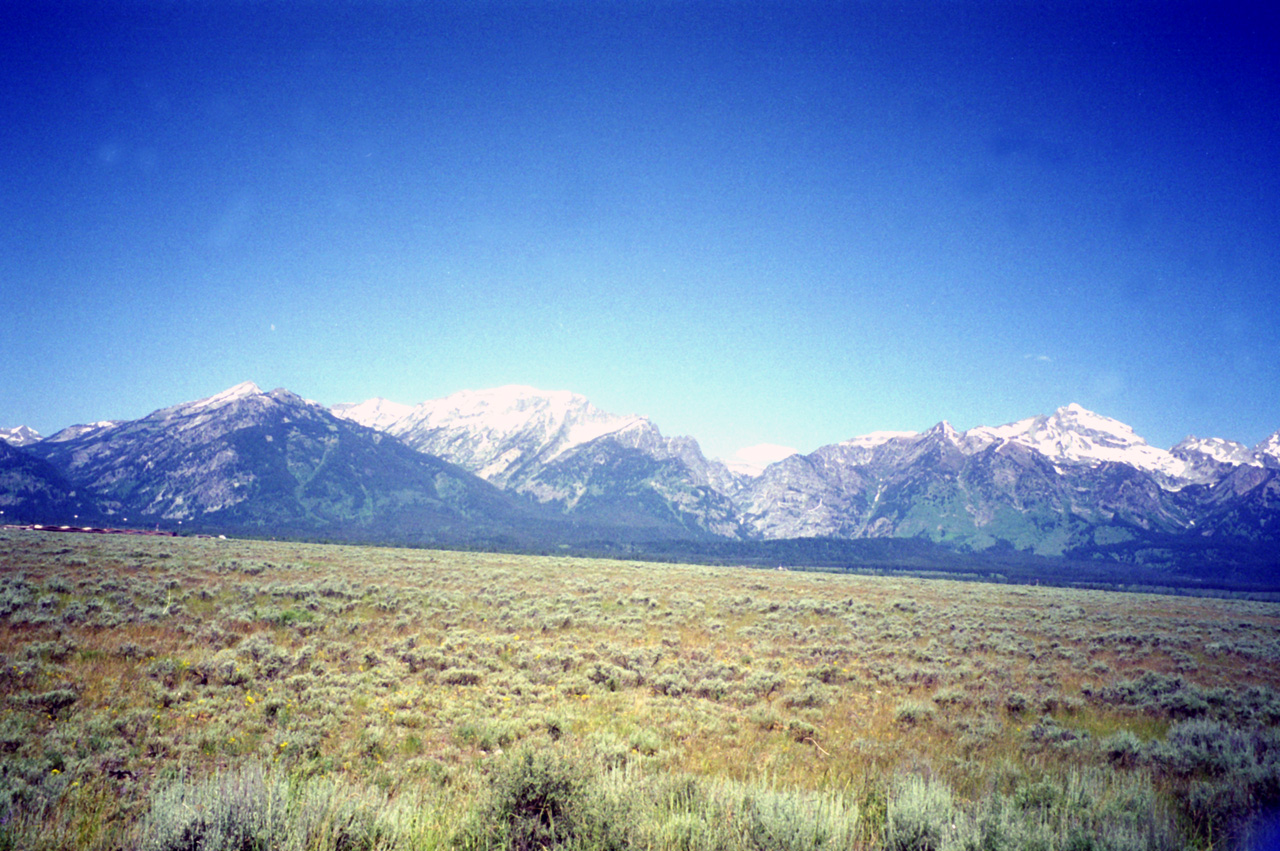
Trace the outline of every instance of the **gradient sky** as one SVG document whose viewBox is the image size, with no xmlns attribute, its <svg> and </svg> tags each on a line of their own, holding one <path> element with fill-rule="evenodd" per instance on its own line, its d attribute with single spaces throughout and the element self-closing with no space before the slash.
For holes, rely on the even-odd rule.
<svg viewBox="0 0 1280 851">
<path fill-rule="evenodd" d="M 767 441 L 809 450 L 873 430 L 1002 424 L 1074 402 L 1130 424 L 1153 445 L 1168 447 L 1189 433 L 1255 443 L 1280 427 L 1280 16 L 1257 3 L 787 2 L 121 2 L 0 3 L 0 426 L 30 425 L 45 434 L 79 421 L 132 417 L 250 380 L 329 404 L 381 396 L 408 403 L 511 382 L 579 392 L 610 412 L 647 414 L 668 434 L 692 434 L 711 456 Z"/>
</svg>

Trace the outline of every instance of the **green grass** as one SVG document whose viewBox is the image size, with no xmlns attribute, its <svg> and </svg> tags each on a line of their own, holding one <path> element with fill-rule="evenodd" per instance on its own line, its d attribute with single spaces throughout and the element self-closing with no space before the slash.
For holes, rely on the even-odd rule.
<svg viewBox="0 0 1280 851">
<path fill-rule="evenodd" d="M 0 532 L 0 848 L 191 847 L 192 836 L 248 847 L 490 848 L 552 845 L 588 848 L 964 847 L 1123 848 L 1226 847 L 1246 841 L 1249 815 L 1275 805 L 1280 771 L 1269 755 L 1280 710 L 1280 605 L 1266 603 L 804 572 L 290 543 Z M 1254 743 L 1246 756 L 1212 773 L 1214 742 Z M 520 788 L 564 797 L 546 824 Z M 221 796 L 241 803 L 225 812 L 210 803 Z M 1142 820 L 1125 814 L 1143 801 Z"/>
</svg>

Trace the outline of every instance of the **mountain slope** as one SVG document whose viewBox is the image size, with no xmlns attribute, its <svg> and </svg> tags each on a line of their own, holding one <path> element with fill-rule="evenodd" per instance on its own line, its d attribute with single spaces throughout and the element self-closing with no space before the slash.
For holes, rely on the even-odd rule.
<svg viewBox="0 0 1280 851">
<path fill-rule="evenodd" d="M 794 456 L 770 468 L 744 488 L 738 499 L 749 528 L 762 537 L 921 537 L 979 549 L 1002 542 L 1046 555 L 1153 534 L 1177 534 L 1193 528 L 1197 514 L 1206 510 L 1190 495 L 1180 499 L 1177 492 L 1199 484 L 1197 494 L 1237 468 L 1226 460 L 1210 459 L 1199 447 L 1185 446 L 1181 455 L 1152 448 L 1123 424 L 1071 404 L 1051 414 L 996 427 L 981 427 L 959 433 L 944 422 L 920 435 L 884 435 L 823 447 L 808 456 Z"/>
<path fill-rule="evenodd" d="M 651 421 L 635 415 L 621 416 L 604 412 L 579 395 L 563 391 L 543 391 L 523 386 L 508 386 L 482 391 L 466 391 L 420 405 L 386 429 L 411 447 L 446 459 L 507 490 L 522 495 L 572 521 L 643 530 L 656 535 L 739 535 L 736 509 L 726 493 L 737 480 L 722 464 L 707 460 L 691 437 L 664 438 Z"/>
<path fill-rule="evenodd" d="M 497 490 L 445 461 L 420 454 L 376 431 L 336 417 L 323 408 L 283 389 L 265 393 L 248 381 L 212 397 L 159 410 L 146 417 L 32 447 L 74 482 L 101 495 L 109 512 L 138 521 L 293 530 L 391 530 L 408 536 L 450 533 L 462 536 L 516 522 L 520 511 Z"/>
<path fill-rule="evenodd" d="M 53 465 L 22 448 L 0 441 L 0 524 L 17 523 L 59 523 L 81 520 L 87 523 L 95 516 L 94 502 L 81 497 L 74 486 Z"/>
</svg>

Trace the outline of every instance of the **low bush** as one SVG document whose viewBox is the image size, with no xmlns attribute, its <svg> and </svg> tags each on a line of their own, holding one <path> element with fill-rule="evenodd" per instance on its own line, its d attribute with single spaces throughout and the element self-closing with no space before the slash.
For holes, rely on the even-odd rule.
<svg viewBox="0 0 1280 851">
<path fill-rule="evenodd" d="M 140 825 L 139 851 L 244 851 L 248 849 L 271 849 L 275 851 L 360 851 L 364 849 L 410 847 L 412 837 L 405 827 L 394 822 L 404 817 L 379 794 L 357 787 L 321 780 L 291 783 L 284 777 L 250 764 L 234 772 L 213 776 L 200 781 L 179 781 L 161 787 L 151 795 L 149 808 Z"/>
<path fill-rule="evenodd" d="M 899 703 L 894 711 L 894 720 L 902 724 L 911 725 L 921 723 L 932 718 L 934 709 L 929 705 L 919 700 L 909 699 Z"/>
<path fill-rule="evenodd" d="M 464 849 L 509 849 L 515 851 L 562 848 L 619 849 L 626 847 L 625 835 L 626 819 L 620 817 L 619 805 L 605 797 L 596 785 L 594 776 L 581 761 L 558 748 L 544 749 L 522 748 L 500 764 L 491 778 L 487 795 L 460 834 L 460 846 Z"/>
</svg>

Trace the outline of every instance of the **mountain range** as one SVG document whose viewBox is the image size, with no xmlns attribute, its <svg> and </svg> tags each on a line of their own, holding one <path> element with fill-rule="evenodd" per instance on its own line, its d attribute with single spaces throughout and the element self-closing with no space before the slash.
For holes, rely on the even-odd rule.
<svg viewBox="0 0 1280 851">
<path fill-rule="evenodd" d="M 1189 437 L 1167 451 L 1149 445 L 1127 425 L 1075 405 L 1005 425 L 957 431 L 944 421 L 923 433 L 877 432 L 782 459 L 752 475 L 705 457 L 693 437 L 666 437 L 645 417 L 607 413 L 577 394 L 516 386 L 462 392 L 411 407 L 378 399 L 327 408 L 281 388 L 266 393 L 248 381 L 208 398 L 164 408 L 138 420 L 75 425 L 45 439 L 25 428 L 0 430 L 0 518 L 21 522 L 94 522 L 397 542 L 535 547 L 688 542 L 690 548 L 787 540 L 854 542 L 870 539 L 912 539 L 960 553 L 1016 552 L 1081 561 L 1164 565 L 1188 575 L 1274 576 L 1280 560 L 1280 431 L 1252 448 L 1227 439 Z"/>
</svg>

